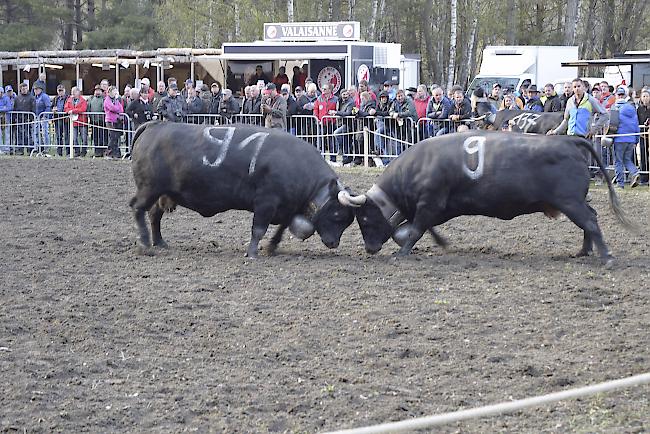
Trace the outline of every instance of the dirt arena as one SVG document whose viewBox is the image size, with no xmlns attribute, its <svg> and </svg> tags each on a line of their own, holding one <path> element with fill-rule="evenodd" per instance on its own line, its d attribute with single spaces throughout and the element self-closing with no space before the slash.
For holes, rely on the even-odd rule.
<svg viewBox="0 0 650 434">
<path fill-rule="evenodd" d="M 618 264 L 611 270 L 602 269 L 597 258 L 572 258 L 582 245 L 582 232 L 564 217 L 554 221 L 537 214 L 505 222 L 481 217 L 460 218 L 439 227 L 451 244 L 446 252 L 424 237 L 410 258 L 395 260 L 390 256 L 397 248 L 391 241 L 373 258 L 365 253 L 356 222 L 345 232 L 339 250 L 327 250 L 316 237 L 303 242 L 285 237 L 276 257 L 243 258 L 250 232 L 251 213 L 231 212 L 207 219 L 183 209 L 163 218 L 163 234 L 170 246 L 153 257 L 137 256 L 135 228 L 127 203 L 134 190 L 128 161 L 0 158 L 0 271 L 0 432 L 148 432 L 311 433 L 370 425 L 507 401 L 615 379 L 650 371 L 650 194 L 646 187 L 620 192 L 625 210 L 643 228 L 640 234 L 627 233 L 614 222 L 603 187 L 593 190 L 593 206 L 599 211 L 601 228 Z M 487 433 L 650 432 L 650 386 L 643 386 L 499 416 L 446 425 L 434 432 Z M 341 173 L 343 181 L 359 192 L 370 186 L 378 171 L 348 170 Z"/>
</svg>

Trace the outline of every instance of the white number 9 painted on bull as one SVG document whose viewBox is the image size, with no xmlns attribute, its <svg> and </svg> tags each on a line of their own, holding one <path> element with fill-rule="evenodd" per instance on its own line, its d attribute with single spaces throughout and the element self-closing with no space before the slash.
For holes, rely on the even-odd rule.
<svg viewBox="0 0 650 434">
<path fill-rule="evenodd" d="M 203 164 L 210 167 L 217 168 L 223 163 L 227 155 L 235 131 L 235 127 L 206 127 L 203 132 L 204 138 L 217 145 L 220 150 L 214 162 L 210 163 L 206 156 L 203 156 Z M 256 161 L 265 140 L 269 133 L 257 132 L 245 138 L 239 145 L 237 149 L 242 150 L 248 145 L 255 142 L 255 148 L 253 152 L 249 166 L 249 176 L 255 172 Z M 222 140 L 210 133 L 211 131 L 226 130 Z"/>
<path fill-rule="evenodd" d="M 464 155 L 463 156 L 463 171 L 470 179 L 477 180 L 483 175 L 484 165 L 484 147 L 486 139 L 485 137 L 477 136 L 471 136 L 464 141 L 463 146 Z"/>
</svg>

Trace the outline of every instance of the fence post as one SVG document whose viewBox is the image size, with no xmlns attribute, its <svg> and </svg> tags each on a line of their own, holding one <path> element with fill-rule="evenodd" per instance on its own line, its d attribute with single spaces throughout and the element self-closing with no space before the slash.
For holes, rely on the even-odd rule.
<svg viewBox="0 0 650 434">
<path fill-rule="evenodd" d="M 72 120 L 73 116 L 72 113 L 69 117 L 69 158 L 72 159 L 74 158 L 74 131 L 73 122 Z"/>
<path fill-rule="evenodd" d="M 363 131 L 364 151 L 364 167 L 367 168 L 369 167 L 369 161 L 370 139 L 370 135 L 368 127 L 364 127 Z"/>
</svg>

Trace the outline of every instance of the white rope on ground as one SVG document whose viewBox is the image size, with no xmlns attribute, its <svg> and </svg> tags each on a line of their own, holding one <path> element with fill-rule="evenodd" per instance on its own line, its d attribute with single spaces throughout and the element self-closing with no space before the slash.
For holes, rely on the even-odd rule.
<svg viewBox="0 0 650 434">
<path fill-rule="evenodd" d="M 118 129 L 99 125 L 91 124 L 87 122 L 83 122 L 78 120 L 75 120 L 72 122 L 86 126 L 88 126 L 99 129 L 103 129 L 111 131 L 118 131 L 123 133 L 130 132 L 134 132 L 134 131 L 126 129 Z"/>
<path fill-rule="evenodd" d="M 436 426 L 464 420 L 511 412 L 548 403 L 574 398 L 584 397 L 621 388 L 636 386 L 650 383 L 650 372 L 626 378 L 610 381 L 597 384 L 514 401 L 485 406 L 472 409 L 456 411 L 433 416 L 416 418 L 404 421 L 388 423 L 360 428 L 330 432 L 324 434 L 363 434 L 398 433 Z"/>
<path fill-rule="evenodd" d="M 413 145 L 413 143 L 406 141 L 387 135 L 379 133 L 378 133 L 375 131 L 371 131 L 370 133 L 376 136 L 382 137 L 391 141 L 393 141 L 408 145 Z"/>
<path fill-rule="evenodd" d="M 351 132 L 340 133 L 322 134 L 314 134 L 310 135 L 306 134 L 299 134 L 295 135 L 295 137 L 302 138 L 323 138 L 330 137 L 343 136 L 354 135 L 362 133 L 362 131 L 355 131 Z"/>
</svg>

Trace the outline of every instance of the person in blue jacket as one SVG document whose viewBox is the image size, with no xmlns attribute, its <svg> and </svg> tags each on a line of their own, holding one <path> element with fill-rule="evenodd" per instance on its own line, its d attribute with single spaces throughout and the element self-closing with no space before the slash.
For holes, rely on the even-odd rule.
<svg viewBox="0 0 650 434">
<path fill-rule="evenodd" d="M 640 130 L 637 112 L 635 106 L 627 100 L 627 91 L 623 86 L 616 89 L 616 101 L 611 108 L 610 113 L 616 109 L 619 114 L 619 121 L 616 135 L 613 139 L 613 148 L 614 152 L 616 181 L 620 188 L 624 188 L 625 180 L 625 170 L 627 169 L 629 173 L 630 185 L 633 188 L 639 185 L 640 174 L 638 169 L 633 162 L 634 152 L 636 146 L 639 141 L 639 134 Z"/>
<path fill-rule="evenodd" d="M 4 89 L 0 85 L 0 121 L 4 130 L 3 137 L 0 137 L 0 155 L 9 154 L 10 152 L 10 130 L 9 121 L 7 113 L 13 110 L 13 102 L 8 95 L 5 94 Z M 4 136 L 4 143 L 2 143 L 2 139 Z"/>
<path fill-rule="evenodd" d="M 35 123 L 34 134 L 34 149 L 39 152 L 46 153 L 50 145 L 49 128 L 48 129 L 49 123 L 51 107 L 51 99 L 45 92 L 44 85 L 37 81 L 35 82 L 33 91 L 35 96 L 35 111 L 36 119 L 40 121 Z M 41 117 L 41 113 L 46 113 Z"/>
</svg>

